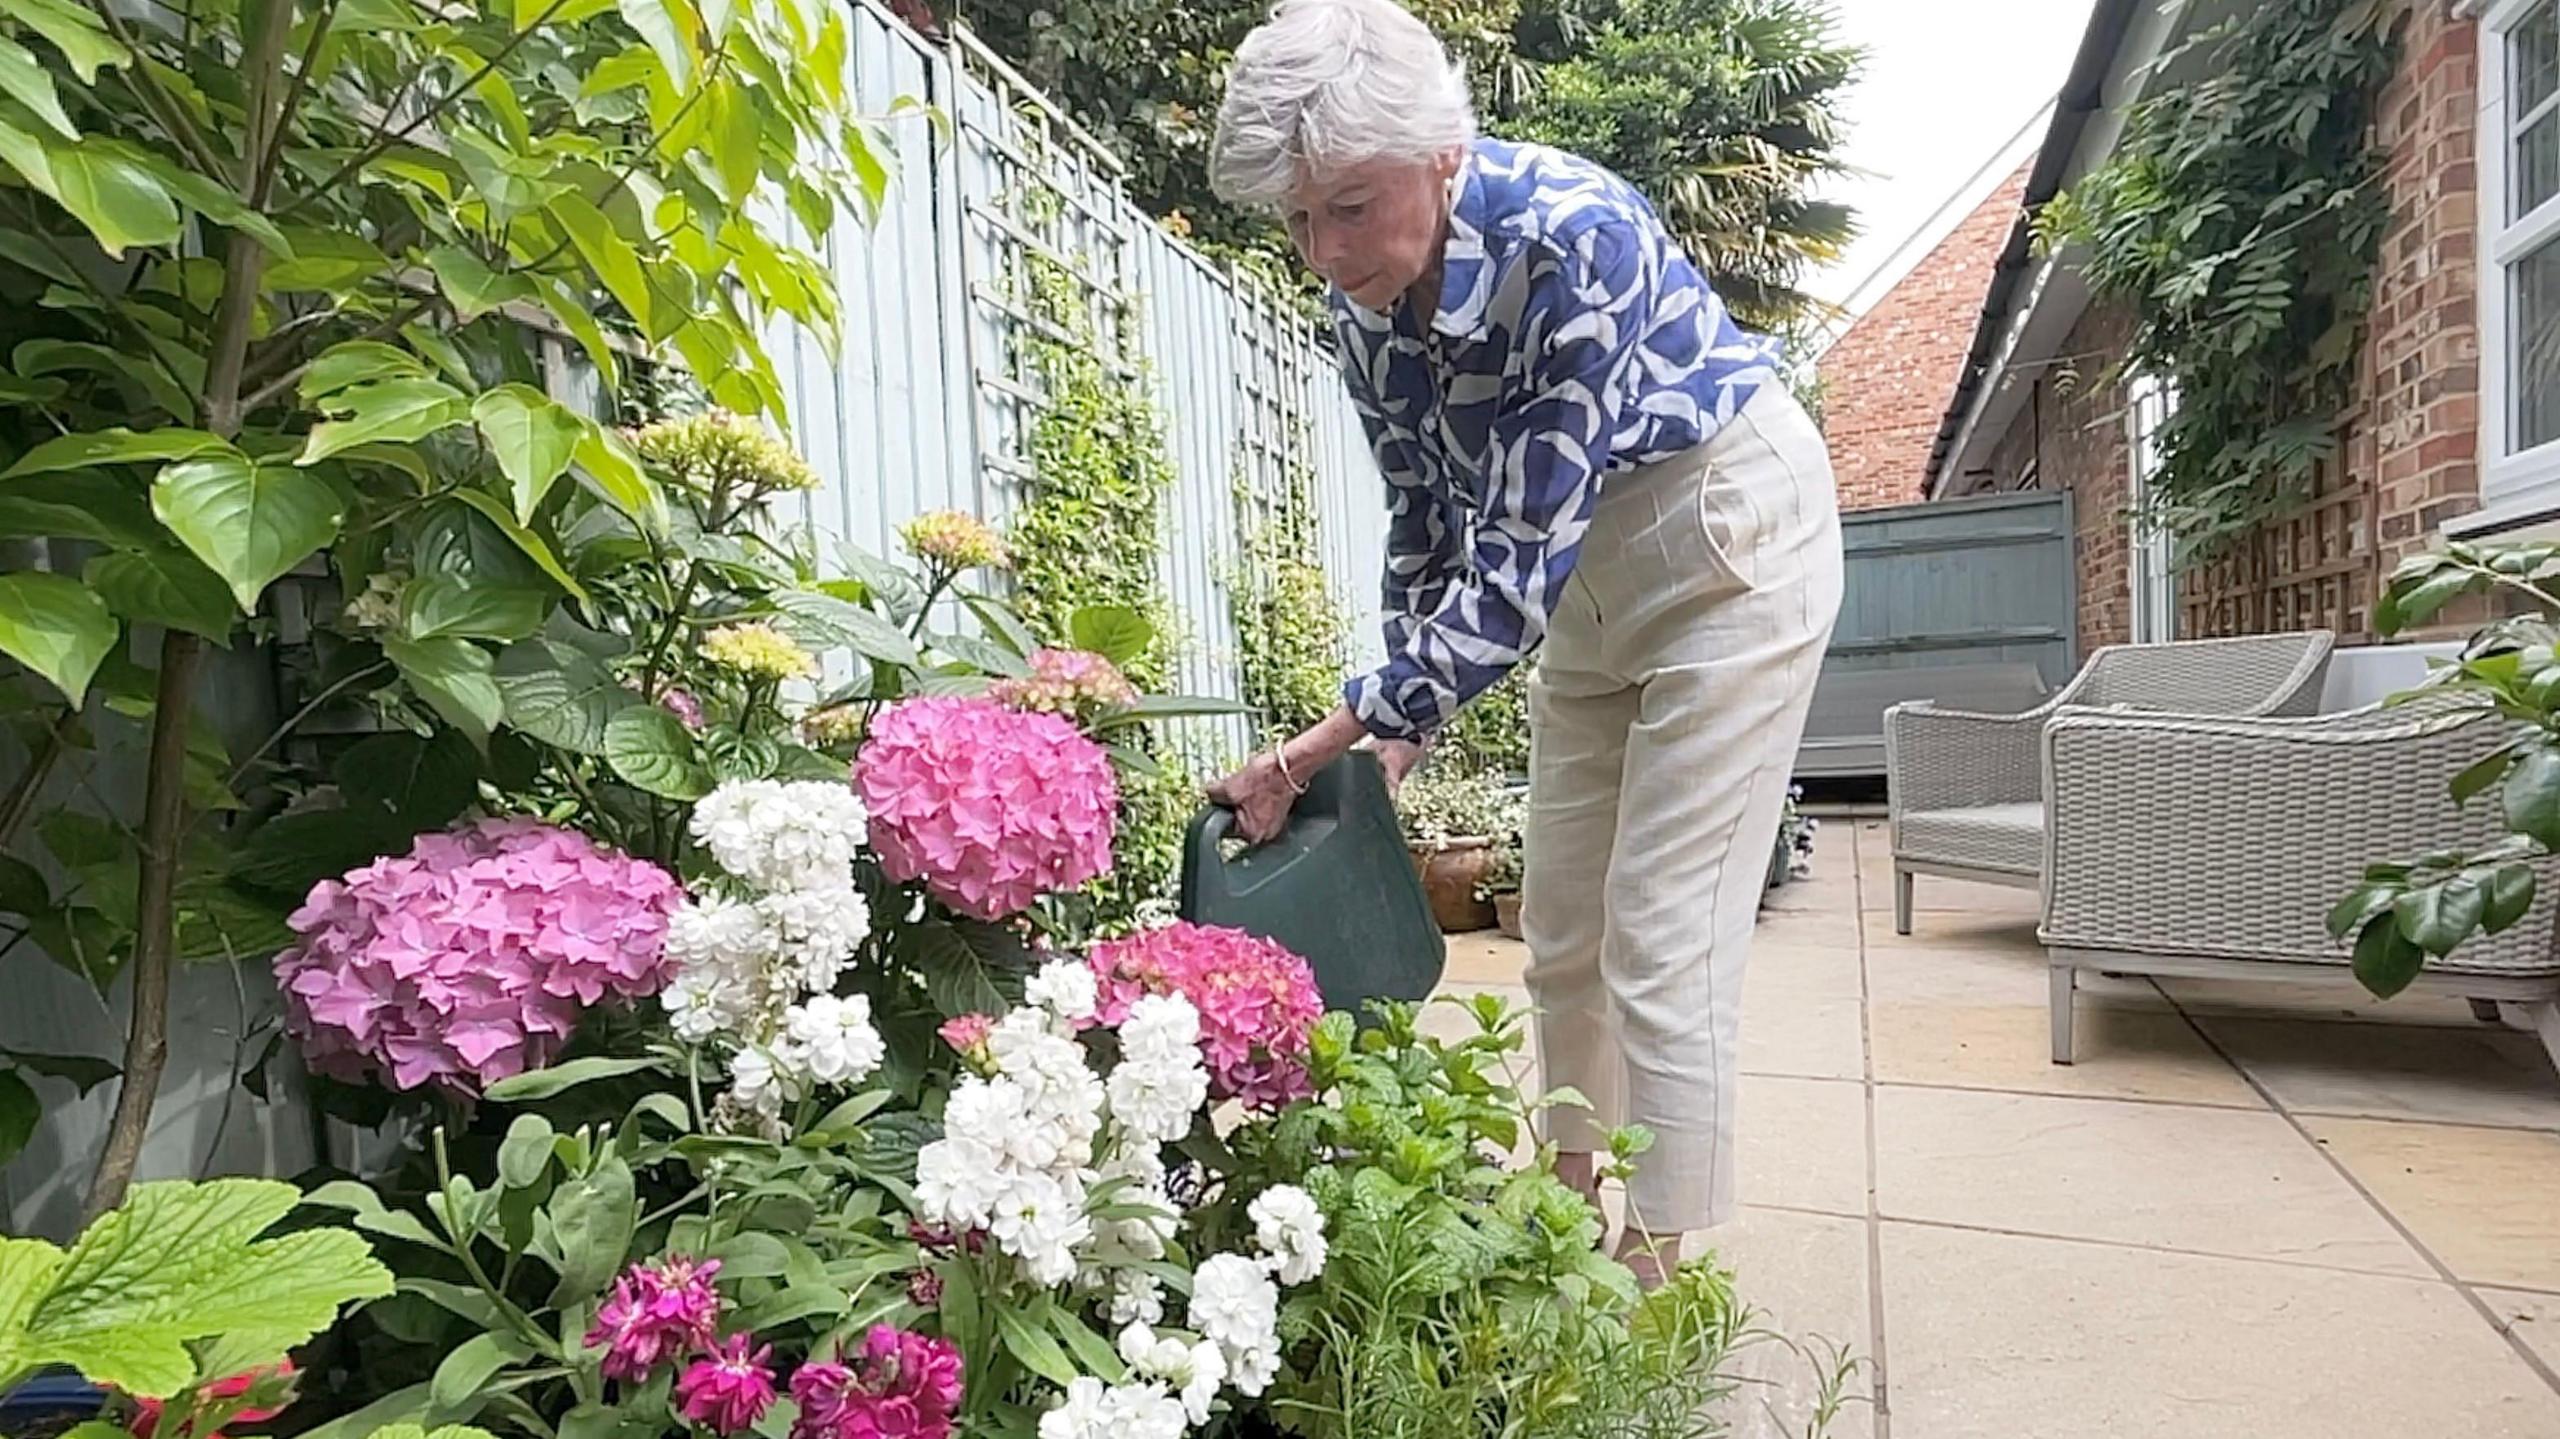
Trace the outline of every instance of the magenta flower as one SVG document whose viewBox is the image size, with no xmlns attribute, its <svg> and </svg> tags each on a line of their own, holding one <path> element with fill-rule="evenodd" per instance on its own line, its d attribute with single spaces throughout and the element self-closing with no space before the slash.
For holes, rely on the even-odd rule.
<svg viewBox="0 0 2560 1439">
<path fill-rule="evenodd" d="M 668 918 L 683 896 L 675 879 L 658 866 L 615 853 L 572 830 L 517 819 L 482 821 L 419 837 L 408 855 L 386 858 L 317 885 L 288 922 L 301 938 L 273 961 L 287 1007 L 287 1025 L 314 1069 L 357 1082 L 376 1077 L 403 1091 L 431 1083 L 468 1098 L 490 1083 L 553 1061 L 590 1007 L 655 994 L 670 976 L 663 950 Z"/>
<path fill-rule="evenodd" d="M 1016 712 L 985 698 L 926 697 L 894 704 L 876 718 L 856 764 L 855 782 L 870 816 L 870 837 L 890 878 L 901 883 L 922 879 L 934 897 L 967 916 L 992 922 L 1024 912 L 1041 896 L 1074 890 L 1109 870 L 1119 791 L 1105 750 L 1058 715 Z"/>
<path fill-rule="evenodd" d="M 659 704 L 678 719 L 687 729 L 699 731 L 703 726 L 705 715 L 700 701 L 687 690 L 670 687 L 659 698 Z"/>
<path fill-rule="evenodd" d="M 586 1347 L 607 1349 L 601 1370 L 606 1377 L 626 1382 L 643 1382 L 661 1366 L 713 1347 L 722 1301 L 712 1281 L 720 1267 L 718 1259 L 696 1262 L 682 1256 L 670 1256 L 657 1265 L 635 1264 L 618 1277 L 585 1338 Z"/>
<path fill-rule="evenodd" d="M 806 1363 L 792 1376 L 791 1391 L 800 1411 L 791 1431 L 792 1439 L 950 1439 L 962 1392 L 962 1364 L 959 1349 L 948 1341 L 883 1326 L 872 1327 L 855 1357 Z"/>
<path fill-rule="evenodd" d="M 723 1435 L 740 1433 L 756 1424 L 777 1397 L 770 1361 L 771 1345 L 750 1349 L 751 1336 L 741 1333 L 713 1346 L 709 1355 L 688 1366 L 674 1388 L 680 1414 Z"/>
<path fill-rule="evenodd" d="M 1095 946 L 1089 961 L 1099 980 L 1098 1018 L 1117 1027 L 1142 995 L 1177 993 L 1190 1000 L 1200 1016 L 1200 1046 L 1216 1097 L 1239 1099 L 1254 1109 L 1275 1110 L 1312 1092 L 1305 1059 L 1313 1029 L 1324 1010 L 1308 963 L 1277 943 L 1232 929 L 1178 923 Z"/>
</svg>

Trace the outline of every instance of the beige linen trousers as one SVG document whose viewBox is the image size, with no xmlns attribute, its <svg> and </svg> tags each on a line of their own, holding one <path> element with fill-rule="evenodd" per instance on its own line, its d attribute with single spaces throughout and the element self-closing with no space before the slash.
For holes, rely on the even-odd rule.
<svg viewBox="0 0 2560 1439">
<path fill-rule="evenodd" d="M 1531 685 L 1532 778 L 1522 909 L 1545 1084 L 1578 1089 L 1594 1107 L 1549 1111 L 1549 1137 L 1565 1150 L 1606 1152 L 1609 1129 L 1638 1123 L 1655 1135 L 1630 1187 L 1630 1220 L 1661 1236 L 1709 1228 L 1730 1219 L 1735 1201 L 1735 1084 L 1743 968 L 1814 683 L 1841 599 L 1843 559 L 1833 477 L 1822 435 L 1789 392 L 1769 385 L 1701 446 L 1669 459 L 1608 477 Z"/>
</svg>

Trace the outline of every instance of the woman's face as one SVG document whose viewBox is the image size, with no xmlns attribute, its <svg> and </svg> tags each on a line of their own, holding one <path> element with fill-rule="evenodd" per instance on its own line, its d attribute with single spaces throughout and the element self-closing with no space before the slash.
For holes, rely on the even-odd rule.
<svg viewBox="0 0 2560 1439">
<path fill-rule="evenodd" d="M 1438 264 L 1447 210 L 1447 185 L 1460 160 L 1454 150 L 1421 162 L 1383 157 L 1319 177 L 1303 176 L 1284 204 L 1284 217 L 1290 237 L 1304 260 L 1315 273 L 1369 311 L 1384 311 Z"/>
</svg>

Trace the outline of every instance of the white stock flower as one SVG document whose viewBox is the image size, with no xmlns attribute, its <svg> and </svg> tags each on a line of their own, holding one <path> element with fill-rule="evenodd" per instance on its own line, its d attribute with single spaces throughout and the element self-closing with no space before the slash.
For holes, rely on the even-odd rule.
<svg viewBox="0 0 2560 1439">
<path fill-rule="evenodd" d="M 1149 1323 L 1130 1323 L 1120 1334 L 1117 1351 L 1125 1364 L 1141 1378 L 1160 1381 L 1176 1389 L 1192 1424 L 1205 1423 L 1219 1389 L 1226 1379 L 1227 1368 L 1223 1352 L 1215 1342 L 1204 1339 L 1190 1345 L 1173 1336 L 1157 1336 Z"/>
<path fill-rule="evenodd" d="M 853 1084 L 869 1076 L 885 1058 L 885 1043 L 871 1021 L 870 1001 L 866 996 L 839 997 L 832 995 L 818 995 L 787 1011 L 784 1031 L 799 1053 L 802 1067 L 812 1079 L 828 1084 Z"/>
<path fill-rule="evenodd" d="M 768 1116 L 778 1114 L 789 1085 L 787 1068 L 776 1055 L 760 1046 L 749 1046 L 740 1050 L 730 1061 L 731 1095 L 738 1104 Z"/>
<path fill-rule="evenodd" d="M 679 970 L 659 996 L 675 1035 L 684 1042 L 697 1044 L 737 1024 L 741 1009 L 734 988 L 721 973 L 708 970 L 690 969 Z"/>
<path fill-rule="evenodd" d="M 1106 1316 L 1112 1324 L 1143 1324 L 1151 1326 L 1162 1322 L 1164 1315 L 1163 1289 L 1161 1282 L 1155 1275 L 1143 1270 L 1125 1268 L 1110 1276 L 1112 1288 L 1105 1306 Z"/>
<path fill-rule="evenodd" d="M 774 946 L 801 991 L 820 994 L 832 990 L 844 966 L 850 962 L 871 931 L 867 901 L 858 889 L 846 882 L 834 888 L 781 890 L 755 900 L 754 910 L 774 935 Z"/>
<path fill-rule="evenodd" d="M 1194 1052 L 1189 1063 L 1178 1064 L 1124 1059 L 1112 1072 L 1106 1086 L 1111 1116 L 1125 1128 L 1146 1139 L 1161 1144 L 1173 1143 L 1191 1131 L 1194 1117 L 1208 1099 L 1208 1079 Z"/>
<path fill-rule="evenodd" d="M 1091 1224 L 1083 1212 L 1084 1194 L 1047 1174 L 1031 1173 L 1014 1175 L 1011 1186 L 997 1205 L 989 1229 L 1001 1249 L 1019 1261 L 1025 1275 L 1036 1283 L 1049 1287 L 1073 1280 L 1078 1268 L 1075 1249 L 1091 1237 Z"/>
<path fill-rule="evenodd" d="M 1277 1327 L 1278 1289 L 1261 1265 L 1243 1255 L 1221 1254 L 1204 1261 L 1195 1273 L 1190 1312 L 1191 1325 L 1224 1351 L 1230 1378 L 1239 1392 L 1251 1397 L 1260 1395 L 1277 1374 L 1279 1362 Z"/>
<path fill-rule="evenodd" d="M 1258 1196 L 1247 1210 L 1256 1227 L 1256 1239 L 1269 1267 L 1283 1285 L 1305 1284 L 1323 1273 L 1329 1250 L 1325 1235 L 1325 1218 L 1310 1196 L 1295 1186 L 1279 1185 Z"/>
<path fill-rule="evenodd" d="M 985 1228 L 992 1220 L 995 1207 L 1010 1187 L 1010 1178 L 995 1150 L 975 1137 L 953 1134 L 928 1144 L 919 1153 L 915 1193 L 921 1218 L 944 1227 L 961 1230 Z"/>
<path fill-rule="evenodd" d="M 1045 1010 L 1057 1020 L 1071 1027 L 1093 1019 L 1099 1000 L 1097 980 L 1091 968 L 1079 959 L 1063 958 L 1047 963 L 1025 983 L 1025 996 L 1029 1002 Z"/>
<path fill-rule="evenodd" d="M 834 782 L 757 780 L 724 783 L 696 805 L 692 830 L 723 870 L 765 891 L 843 888 L 857 848 L 867 832 L 867 813 L 849 785 Z"/>
<path fill-rule="evenodd" d="M 1038 1426 L 1038 1439 L 1108 1439 L 1112 1419 L 1110 1391 L 1100 1379 L 1079 1376 L 1069 1385 L 1061 1402 L 1043 1415 Z"/>
</svg>

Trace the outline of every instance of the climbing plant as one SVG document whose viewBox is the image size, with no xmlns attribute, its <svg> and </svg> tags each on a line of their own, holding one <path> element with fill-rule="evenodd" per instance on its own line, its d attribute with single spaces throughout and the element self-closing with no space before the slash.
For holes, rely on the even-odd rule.
<svg viewBox="0 0 2560 1439">
<path fill-rule="evenodd" d="M 1319 721 L 1338 704 L 1344 673 L 1348 620 L 1319 561 L 1311 477 L 1303 465 L 1290 466 L 1279 496 L 1262 496 L 1240 477 L 1234 490 L 1241 554 L 1228 583 L 1229 610 L 1237 632 L 1242 695 L 1272 735 L 1293 734 Z"/>
<path fill-rule="evenodd" d="M 2189 77 L 2134 106 L 2112 158 L 2036 215 L 2037 236 L 2046 247 L 2073 246 L 2096 294 L 2131 306 L 2138 326 L 2114 378 L 2145 372 L 2169 384 L 2179 401 L 2159 432 L 2160 470 L 2150 482 L 2154 521 L 2195 548 L 2209 548 L 2301 503 L 2317 463 L 2335 449 L 2336 417 L 2349 400 L 2372 298 L 2374 263 L 2391 214 L 2372 123 L 2398 51 L 2397 7 L 2386 0 L 2268 0 L 2174 49 L 2156 68 Z"/>
</svg>

